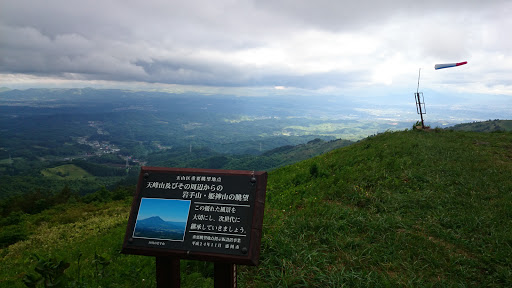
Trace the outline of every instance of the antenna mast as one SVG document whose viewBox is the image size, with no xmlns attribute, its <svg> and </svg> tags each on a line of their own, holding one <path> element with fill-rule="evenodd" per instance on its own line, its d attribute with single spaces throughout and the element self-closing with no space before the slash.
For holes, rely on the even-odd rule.
<svg viewBox="0 0 512 288">
<path fill-rule="evenodd" d="M 415 94 L 415 99 L 417 111 L 418 115 L 419 113 L 421 118 L 422 129 L 426 128 L 425 127 L 424 125 L 423 114 L 426 114 L 425 104 L 424 102 L 423 93 L 421 92 L 419 92 L 419 84 L 420 80 L 421 68 L 419 68 L 418 80 L 417 91 Z"/>
<path fill-rule="evenodd" d="M 419 90 L 420 77 L 421 69 L 422 68 L 419 68 L 418 82 L 417 87 L 417 94 Z"/>
</svg>

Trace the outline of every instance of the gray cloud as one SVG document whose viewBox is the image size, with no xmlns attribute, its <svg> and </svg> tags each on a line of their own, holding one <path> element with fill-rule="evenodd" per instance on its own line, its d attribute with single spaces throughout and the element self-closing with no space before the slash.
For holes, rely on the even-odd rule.
<svg viewBox="0 0 512 288">
<path fill-rule="evenodd" d="M 511 61 L 512 40 L 504 35 L 511 29 L 512 21 L 509 17 L 512 5 L 507 1 L 456 0 L 411 1 L 407 0 L 383 1 L 332 1 L 328 0 L 308 1 L 295 0 L 265 1 L 68 1 L 61 0 L 45 1 L 13 0 L 0 2 L 0 73 L 39 75 L 88 80 L 137 81 L 153 83 L 222 86 L 286 86 L 314 89 L 331 86 L 341 87 L 390 79 L 398 71 L 381 72 L 386 69 L 382 63 L 394 58 L 392 63 L 409 69 L 407 62 L 426 62 L 450 60 L 481 59 L 482 55 L 494 55 L 497 64 L 496 71 L 505 70 L 506 76 L 511 72 L 496 60 L 503 56 L 505 64 Z M 511 85 L 509 77 L 500 77 L 501 81 L 492 81 L 493 85 Z M 381 64 L 380 71 L 373 70 Z"/>
<path fill-rule="evenodd" d="M 144 81 L 173 84 L 171 83 L 179 83 L 189 85 L 197 85 L 220 86 L 232 87 L 245 86 L 275 86 L 294 87 L 308 89 L 318 89 L 334 84 L 347 86 L 354 81 L 360 81 L 366 77 L 363 72 L 355 73 L 345 73 L 337 71 L 333 71 L 324 73 L 312 73 L 305 75 L 287 73 L 283 71 L 263 71 L 256 67 L 250 68 L 212 62 L 208 63 L 188 60 L 177 61 L 173 62 L 169 61 L 159 61 L 154 59 L 151 62 L 141 61 L 134 63 L 138 66 L 143 68 L 147 75 Z"/>
<path fill-rule="evenodd" d="M 266 0 L 261 1 L 257 1 L 257 6 L 262 7 L 268 11 L 273 11 L 281 17 L 284 15 L 290 19 L 295 23 L 303 23 L 305 27 L 313 26 L 322 29 L 337 31 L 344 31 L 362 28 L 371 25 L 380 25 L 398 16 L 411 19 L 418 18 L 429 17 L 433 14 L 450 12 L 451 14 L 460 15 L 466 13 L 472 13 L 493 10 L 504 5 L 508 2 L 505 0 L 492 0 L 484 2 L 480 0 L 441 0 L 419 1 L 402 0 L 382 1 L 369 0 L 349 1 L 342 1 L 320 0 L 313 1 L 303 0 L 284 0 L 280 1 Z"/>
</svg>

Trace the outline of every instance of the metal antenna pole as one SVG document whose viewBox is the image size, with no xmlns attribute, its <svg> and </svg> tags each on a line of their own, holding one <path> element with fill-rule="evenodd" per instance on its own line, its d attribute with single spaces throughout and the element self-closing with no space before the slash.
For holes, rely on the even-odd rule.
<svg viewBox="0 0 512 288">
<path fill-rule="evenodd" d="M 417 87 L 417 91 L 415 95 L 416 96 L 416 100 L 418 108 L 419 108 L 419 112 L 421 119 L 422 129 L 426 128 L 425 127 L 424 124 L 422 107 L 421 106 L 421 101 L 419 91 L 419 86 L 420 78 L 421 68 L 419 68 L 418 83 Z"/>
<path fill-rule="evenodd" d="M 419 92 L 419 88 L 420 78 L 421 68 L 419 68 L 418 82 L 417 87 L 417 94 Z"/>
</svg>

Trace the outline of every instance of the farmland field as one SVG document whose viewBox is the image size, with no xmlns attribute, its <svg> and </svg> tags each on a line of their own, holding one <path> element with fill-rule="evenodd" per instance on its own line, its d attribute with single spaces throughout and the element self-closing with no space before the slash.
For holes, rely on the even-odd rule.
<svg viewBox="0 0 512 288">
<path fill-rule="evenodd" d="M 75 165 L 71 164 L 67 164 L 59 166 L 52 168 L 48 168 L 41 171 L 42 174 L 46 177 L 51 177 L 66 180 L 82 179 L 91 178 L 95 177 L 83 169 Z"/>
</svg>

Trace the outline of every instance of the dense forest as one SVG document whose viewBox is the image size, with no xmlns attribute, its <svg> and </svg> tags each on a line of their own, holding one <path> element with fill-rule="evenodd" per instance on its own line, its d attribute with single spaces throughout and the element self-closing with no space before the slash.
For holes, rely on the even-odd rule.
<svg viewBox="0 0 512 288">
<path fill-rule="evenodd" d="M 0 185 L 0 199 L 27 193 L 55 194 L 67 187 L 81 196 L 96 191 L 102 187 L 112 188 L 121 185 L 132 185 L 141 165 L 154 166 L 210 168 L 268 170 L 313 156 L 353 142 L 345 140 L 334 140 L 339 136 L 334 129 L 328 133 L 300 130 L 314 123 L 328 123 L 323 120 L 298 117 L 314 113 L 316 105 L 305 99 L 289 103 L 289 99 L 248 98 L 243 100 L 232 96 L 213 96 L 117 90 L 84 89 L 47 89 L 7 90 L 0 93 L 0 181 L 8 185 Z M 294 147 L 287 155 L 271 150 L 282 146 Z M 326 111 L 315 116 L 322 117 L 331 112 Z"/>
</svg>

